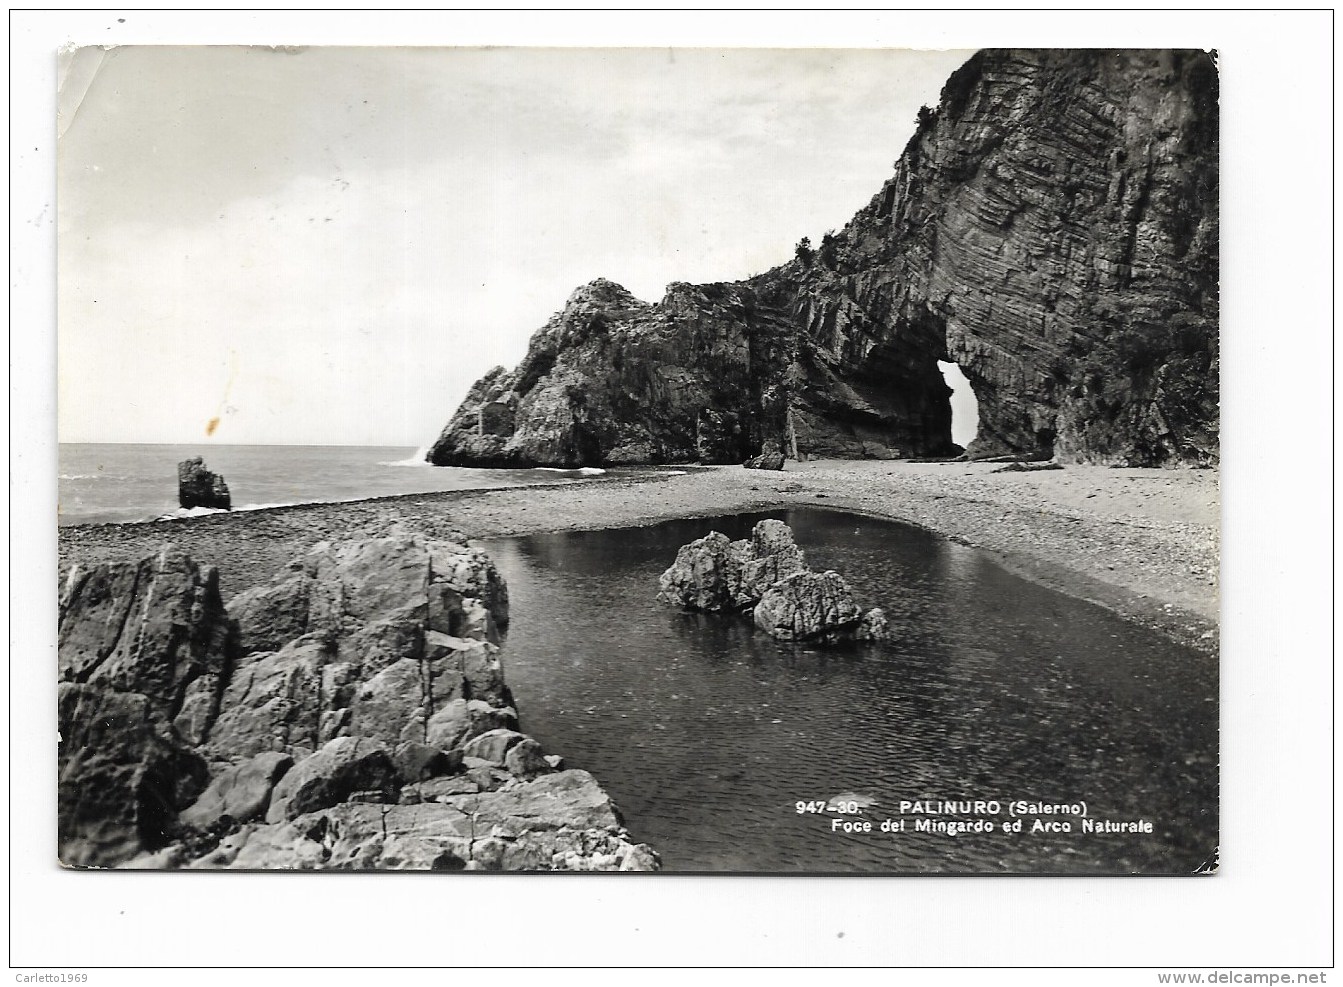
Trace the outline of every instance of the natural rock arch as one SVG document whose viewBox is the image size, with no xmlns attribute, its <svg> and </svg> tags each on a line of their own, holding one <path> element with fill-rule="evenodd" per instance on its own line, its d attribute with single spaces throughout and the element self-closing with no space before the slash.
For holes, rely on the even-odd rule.
<svg viewBox="0 0 1343 987">
<path fill-rule="evenodd" d="M 604 279 L 583 287 L 533 338 L 525 361 L 513 372 L 498 367 L 475 385 L 428 455 L 438 465 L 590 465 L 700 461 L 721 462 L 771 449 L 802 456 L 938 456 L 952 452 L 947 386 L 936 366 L 938 360 L 958 363 L 979 404 L 979 426 L 970 456 L 1019 455 L 1126 465 L 1210 465 L 1218 460 L 1218 87 L 1214 59 L 1203 51 L 982 51 L 949 78 L 937 109 L 923 113 L 891 179 L 843 229 L 826 236 L 820 249 L 739 284 L 671 285 L 662 301 L 649 305 Z M 514 416 L 482 414 L 482 405 L 514 400 Z"/>
</svg>

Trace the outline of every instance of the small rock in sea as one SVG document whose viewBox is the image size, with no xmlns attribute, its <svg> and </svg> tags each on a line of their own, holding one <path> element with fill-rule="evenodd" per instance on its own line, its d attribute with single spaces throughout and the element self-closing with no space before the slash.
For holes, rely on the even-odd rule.
<svg viewBox="0 0 1343 987">
<path fill-rule="evenodd" d="M 227 510 L 231 509 L 231 495 L 223 477 L 209 471 L 205 466 L 202 457 L 198 456 L 178 463 L 179 503 L 182 508 L 189 509 L 200 507 Z"/>
</svg>

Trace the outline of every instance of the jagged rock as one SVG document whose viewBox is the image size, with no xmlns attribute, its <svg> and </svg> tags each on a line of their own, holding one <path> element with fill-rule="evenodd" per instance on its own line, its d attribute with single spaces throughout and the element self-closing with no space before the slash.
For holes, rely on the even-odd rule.
<svg viewBox="0 0 1343 987">
<path fill-rule="evenodd" d="M 216 569 L 198 565 L 182 551 L 167 545 L 160 553 L 137 562 L 105 564 L 87 568 L 75 567 L 66 579 L 59 604 L 58 663 L 60 681 L 85 683 L 113 690 L 146 695 L 155 710 L 169 720 L 181 715 L 194 681 L 204 678 L 209 688 L 203 697 L 197 693 L 184 725 L 194 733 L 213 717 L 218 701 L 218 691 L 230 646 L 230 627 L 220 596 Z"/>
<path fill-rule="evenodd" d="M 404 658 L 385 668 L 360 685 L 350 705 L 350 721 L 348 727 L 351 736 L 367 737 L 391 745 L 396 745 L 404 738 L 413 739 L 423 728 L 426 691 L 422 674 L 422 661 L 414 658 Z"/>
<path fill-rule="evenodd" d="M 114 866 L 165 846 L 178 811 L 191 803 L 205 786 L 209 770 L 204 760 L 185 745 L 146 696 L 93 685 L 62 682 L 58 688 L 58 727 L 60 734 L 58 762 L 58 856 L 63 865 L 79 867 Z"/>
<path fill-rule="evenodd" d="M 749 608 L 754 605 L 769 586 L 788 575 L 805 570 L 805 561 L 786 523 L 766 519 L 755 526 L 750 538 L 732 542 L 723 534 L 714 532 L 681 548 L 674 563 L 661 575 L 659 598 L 692 609 L 714 611 Z"/>
<path fill-rule="evenodd" d="M 503 710 L 511 704 L 495 642 L 508 619 L 507 586 L 486 553 L 470 546 L 393 533 L 387 537 L 313 547 L 299 569 L 233 598 L 229 609 L 238 624 L 241 649 L 278 647 L 276 651 L 242 656 L 223 694 L 223 713 L 209 732 L 206 745 L 220 757 L 246 756 L 268 750 L 316 749 L 337 736 L 365 736 L 393 747 L 403 740 L 428 741 L 427 723 L 447 706 L 463 698 Z"/>
<path fill-rule="evenodd" d="M 512 774 L 521 778 L 530 778 L 540 774 L 548 773 L 553 770 L 540 744 L 532 738 L 526 738 L 508 749 L 503 765 Z"/>
<path fill-rule="evenodd" d="M 460 751 L 446 751 L 439 748 L 411 741 L 406 741 L 397 746 L 391 756 L 398 775 L 405 782 L 414 783 L 453 773 L 460 768 L 462 759 Z"/>
<path fill-rule="evenodd" d="M 265 651 L 278 651 L 290 641 L 307 633 L 309 602 L 308 594 L 310 579 L 301 573 L 247 590 L 233 597 L 228 603 L 227 612 L 237 625 L 239 651 L 244 654 Z"/>
<path fill-rule="evenodd" d="M 860 641 L 879 641 L 888 640 L 891 635 L 889 621 L 884 612 L 881 608 L 873 608 L 866 613 L 854 633 L 854 639 Z"/>
<path fill-rule="evenodd" d="M 455 774 L 448 776 L 433 778 L 408 787 L 414 788 L 414 802 L 446 801 L 454 796 L 466 794 L 475 794 L 481 791 L 480 785 L 470 777 L 464 774 Z M 402 802 L 407 803 L 403 790 Z"/>
<path fill-rule="evenodd" d="M 231 509 L 231 496 L 224 478 L 206 469 L 203 458 L 198 456 L 178 463 L 179 504 L 182 508 L 189 509 L 201 507 L 206 508 L 227 510 Z"/>
<path fill-rule="evenodd" d="M 448 702 L 436 711 L 426 724 L 425 743 L 448 750 L 458 746 L 470 738 L 498 729 L 516 729 L 518 725 L 517 715 L 511 707 L 496 708 L 481 700 L 467 700 L 457 699 Z"/>
<path fill-rule="evenodd" d="M 1047 49 L 980 51 L 949 78 L 937 107 L 924 113 L 883 188 L 807 262 L 800 257 L 740 284 L 670 285 L 662 301 L 649 305 L 607 280 L 585 285 L 535 336 L 517 369 L 496 368 L 475 384 L 428 454 L 438 465 L 521 466 L 685 461 L 723 450 L 715 420 L 740 422 L 743 458 L 772 447 L 791 456 L 953 455 L 949 393 L 936 361 L 957 362 L 978 399 L 979 434 L 967 451 L 972 458 L 1008 453 L 1128 465 L 1211 464 L 1218 459 L 1218 83 L 1215 59 L 1204 51 Z M 512 417 L 487 411 L 501 402 Z"/>
<path fill-rule="evenodd" d="M 298 763 L 283 776 L 273 790 L 266 817 L 267 823 L 276 823 L 340 803 L 358 792 L 378 792 L 386 802 L 395 802 L 399 791 L 396 770 L 388 750 L 380 744 L 360 737 L 340 737 L 331 741 L 316 753 Z"/>
<path fill-rule="evenodd" d="M 340 702 L 337 670 L 345 666 L 332 665 L 332 646 L 316 636 L 306 636 L 288 644 L 278 652 L 246 656 L 234 670 L 220 703 L 221 711 L 211 728 L 205 745 L 218 757 L 249 757 L 266 751 L 285 751 L 297 755 L 297 748 L 315 749 L 323 744 L 323 736 L 336 728 L 323 722 L 323 714 Z"/>
<path fill-rule="evenodd" d="M 507 753 L 513 746 L 528 739 L 525 735 L 513 730 L 497 729 L 488 732 L 474 738 L 462 745 L 461 750 L 464 758 L 476 758 L 494 765 L 504 765 Z"/>
<path fill-rule="evenodd" d="M 767 451 L 747 459 L 742 465 L 748 469 L 772 470 L 777 471 L 784 469 L 784 455 L 777 451 Z"/>
<path fill-rule="evenodd" d="M 512 776 L 502 765 L 477 757 L 463 757 L 464 775 L 477 786 L 477 790 L 484 792 L 491 792 L 496 790 L 512 781 Z"/>
<path fill-rule="evenodd" d="M 197 860 L 194 866 L 245 869 L 402 869 L 425 870 L 463 869 L 552 870 L 654 870 L 660 865 L 656 854 L 645 845 L 628 842 L 611 801 L 587 772 L 570 771 L 542 776 L 504 791 L 448 796 L 448 800 L 395 805 L 343 804 L 303 814 L 285 823 L 246 828 L 209 856 Z"/>
<path fill-rule="evenodd" d="M 711 533 L 680 548 L 674 564 L 661 575 L 659 598 L 691 609 L 713 611 L 728 609 L 735 607 L 733 591 L 740 568 L 740 561 L 733 553 L 731 539 L 719 532 Z"/>
<path fill-rule="evenodd" d="M 775 584 L 765 592 L 754 612 L 755 624 L 773 636 L 785 640 L 803 640 L 832 636 L 856 629 L 863 616 L 844 578 L 832 570 L 821 573 L 806 572 L 793 575 Z"/>
<path fill-rule="evenodd" d="M 836 572 L 817 573 L 810 571 L 789 527 L 781 521 L 769 519 L 756 523 L 750 538 L 731 543 L 717 531 L 680 548 L 675 563 L 661 575 L 659 599 L 693 609 L 716 611 L 752 609 L 756 624 L 777 638 L 788 640 L 817 640 L 825 642 L 885 640 L 890 634 L 888 620 L 879 608 L 863 614 L 844 579 Z"/>
<path fill-rule="evenodd" d="M 754 606 L 768 588 L 784 578 L 807 569 L 804 554 L 796 544 L 791 528 L 784 522 L 767 518 L 755 524 L 749 539 L 734 543 L 735 553 L 742 566 L 733 590 L 734 601 L 739 607 L 746 608 Z"/>
<path fill-rule="evenodd" d="M 539 828 L 568 828 L 576 831 L 619 828 L 623 823 L 611 799 L 589 772 L 575 769 L 543 775 L 527 783 L 484 795 L 469 802 L 478 829 L 506 838 L 517 836 Z"/>
<path fill-rule="evenodd" d="M 216 575 L 171 549 L 143 562 L 72 571 L 61 594 L 59 855 L 72 866 L 325 868 L 334 867 L 436 868 L 649 869 L 659 865 L 655 853 L 628 841 L 604 792 L 583 771 L 559 782 L 546 781 L 560 764 L 518 727 L 497 646 L 508 614 L 507 588 L 485 552 L 396 532 L 382 539 L 318 545 L 301 563 L 231 603 L 238 632 L 220 602 Z M 210 785 L 204 753 L 217 765 Z"/>
<path fill-rule="evenodd" d="M 507 585 L 488 554 L 482 549 L 452 542 L 430 541 L 426 546 L 429 552 L 434 585 L 442 590 L 440 599 L 446 599 L 449 614 L 454 608 L 452 598 L 446 595 L 450 592 L 465 600 L 474 599 L 489 612 L 495 624 L 500 628 L 507 628 L 509 621 L 509 599 Z M 449 627 L 445 633 L 457 633 Z"/>
<path fill-rule="evenodd" d="M 238 823 L 245 823 L 264 816 L 269 806 L 273 790 L 277 782 L 293 765 L 293 757 L 276 751 L 259 754 L 240 764 L 230 767 L 215 777 L 197 800 L 180 814 L 179 821 L 182 825 L 204 831 L 216 826 L 226 817 Z"/>
<path fill-rule="evenodd" d="M 193 801 L 209 778 L 205 760 L 188 748 L 202 739 L 216 716 L 231 646 L 231 629 L 220 598 L 216 571 L 169 547 L 139 562 L 106 564 L 71 570 L 61 592 L 58 634 L 58 672 L 61 681 L 58 720 L 62 739 L 59 761 L 59 845 L 62 862 L 78 866 L 111 866 L 162 846 L 177 811 Z"/>
</svg>

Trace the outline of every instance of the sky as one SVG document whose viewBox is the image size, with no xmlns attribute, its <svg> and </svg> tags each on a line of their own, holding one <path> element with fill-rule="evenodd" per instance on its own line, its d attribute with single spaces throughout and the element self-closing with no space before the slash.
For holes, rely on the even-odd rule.
<svg viewBox="0 0 1343 987">
<path fill-rule="evenodd" d="M 840 227 L 878 191 L 911 134 L 919 105 L 936 105 L 941 85 L 971 51 L 690 49 L 126 46 L 79 48 L 63 57 L 58 105 L 58 416 L 60 441 L 327 444 L 424 446 L 433 441 L 474 380 L 496 364 L 516 365 L 532 335 L 579 285 L 604 276 L 655 302 L 670 281 L 736 281 L 790 258 L 796 240 Z"/>
</svg>

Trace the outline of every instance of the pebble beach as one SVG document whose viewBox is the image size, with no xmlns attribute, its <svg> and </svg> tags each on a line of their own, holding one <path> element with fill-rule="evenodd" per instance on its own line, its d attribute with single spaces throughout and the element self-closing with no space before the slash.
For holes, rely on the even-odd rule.
<svg viewBox="0 0 1343 987">
<path fill-rule="evenodd" d="M 984 551 L 1013 572 L 1069 595 L 1086 599 L 1210 654 L 1217 649 L 1219 494 L 1216 470 L 1119 469 L 1075 464 L 1058 470 L 1012 472 L 992 463 L 815 460 L 789 464 L 781 472 L 748 470 L 737 466 L 695 467 L 648 476 L 569 485 L 418 494 L 336 504 L 313 504 L 148 523 L 66 526 L 59 530 L 59 563 L 62 574 L 72 565 L 141 557 L 170 542 L 219 569 L 224 599 L 268 579 L 315 542 L 377 533 L 399 526 L 437 536 L 456 531 L 475 538 L 648 525 L 670 519 L 806 506 L 848 510 L 913 524 Z"/>
</svg>

